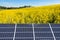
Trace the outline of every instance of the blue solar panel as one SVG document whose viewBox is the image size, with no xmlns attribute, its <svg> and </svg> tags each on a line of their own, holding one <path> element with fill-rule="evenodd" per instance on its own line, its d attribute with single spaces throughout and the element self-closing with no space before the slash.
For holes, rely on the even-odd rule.
<svg viewBox="0 0 60 40">
<path fill-rule="evenodd" d="M 59 32 L 60 30 L 60 28 L 52 28 L 54 32 Z"/>
<path fill-rule="evenodd" d="M 48 24 L 35 24 L 34 29 L 35 27 L 35 34 L 36 40 L 53 40 L 53 36 L 51 32 L 50 28 Z"/>
<path fill-rule="evenodd" d="M 34 27 L 49 27 L 49 24 L 34 24 Z"/>
<path fill-rule="evenodd" d="M 60 40 L 60 36 L 59 38 L 56 38 L 56 40 Z"/>
<path fill-rule="evenodd" d="M 11 24 L 0 24 L 0 40 L 13 40 L 13 38 L 15 26 Z"/>
<path fill-rule="evenodd" d="M 35 32 L 51 32 L 50 28 L 35 28 Z"/>
<path fill-rule="evenodd" d="M 54 34 L 56 38 L 56 40 L 60 40 L 60 24 L 51 24 Z"/>
<path fill-rule="evenodd" d="M 14 25 L 16 24 L 0 24 L 0 40 L 53 40 L 57 39 L 55 40 L 60 40 L 60 24 L 49 24 L 51 25 L 47 24 L 32 24 L 34 25 L 30 24 L 17 24 L 17 26 Z M 14 36 L 14 34 L 15 34 L 15 35 Z M 15 38 L 16 39 L 14 39 L 14 38 Z"/>
<path fill-rule="evenodd" d="M 0 37 L 13 37 L 13 33 L 0 33 Z"/>
<path fill-rule="evenodd" d="M 16 31 L 16 35 L 15 40 L 33 40 L 33 31 L 32 26 L 33 25 L 29 24 L 24 25 L 26 24 L 21 24 L 19 25 L 18 23 Z"/>
<path fill-rule="evenodd" d="M 55 40 L 52 38 L 36 38 L 36 40 Z"/>
<path fill-rule="evenodd" d="M 17 40 L 34 40 L 32 39 L 14 39 Z"/>
<path fill-rule="evenodd" d="M 0 27 L 14 27 L 16 25 L 14 24 L 0 24 Z"/>
<path fill-rule="evenodd" d="M 0 39 L 1 40 L 13 40 L 11 39 Z"/>
<path fill-rule="evenodd" d="M 33 34 L 31 33 L 16 33 L 16 37 L 33 37 Z"/>
<path fill-rule="evenodd" d="M 59 28 L 58 27 L 60 28 L 60 24 L 51 24 L 51 27 Z"/>
<path fill-rule="evenodd" d="M 32 28 L 26 28 L 22 27 L 24 28 L 17 28 L 17 30 L 15 31 L 20 32 L 32 32 Z"/>
<path fill-rule="evenodd" d="M 17 24 L 17 27 L 32 27 L 32 25 L 30 24 Z"/>
</svg>

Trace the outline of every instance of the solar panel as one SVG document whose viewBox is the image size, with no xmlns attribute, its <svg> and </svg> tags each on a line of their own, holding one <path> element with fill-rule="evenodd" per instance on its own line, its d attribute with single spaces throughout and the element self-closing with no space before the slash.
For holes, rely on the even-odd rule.
<svg viewBox="0 0 60 40">
<path fill-rule="evenodd" d="M 60 24 L 51 24 L 54 34 L 56 38 L 56 40 L 60 40 Z"/>
<path fill-rule="evenodd" d="M 12 40 L 13 38 L 14 30 L 15 26 L 12 24 L 13 25 L 9 24 L 0 24 L 0 40 Z"/>
<path fill-rule="evenodd" d="M 16 35 L 15 40 L 33 40 L 33 32 L 32 25 L 30 24 L 18 24 L 17 27 L 16 31 Z"/>
<path fill-rule="evenodd" d="M 35 24 L 34 28 L 35 26 L 35 36 L 36 40 L 53 40 L 53 36 L 51 32 L 50 28 L 48 24 L 42 24 L 44 25 L 40 24 Z"/>
<path fill-rule="evenodd" d="M 0 24 L 0 40 L 60 40 L 60 24 Z"/>
</svg>

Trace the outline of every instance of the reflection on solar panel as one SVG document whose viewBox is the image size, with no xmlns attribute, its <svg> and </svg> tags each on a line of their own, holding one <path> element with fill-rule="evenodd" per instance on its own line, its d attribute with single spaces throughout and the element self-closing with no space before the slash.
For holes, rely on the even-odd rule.
<svg viewBox="0 0 60 40">
<path fill-rule="evenodd" d="M 0 24 L 0 40 L 60 40 L 60 24 Z"/>
</svg>

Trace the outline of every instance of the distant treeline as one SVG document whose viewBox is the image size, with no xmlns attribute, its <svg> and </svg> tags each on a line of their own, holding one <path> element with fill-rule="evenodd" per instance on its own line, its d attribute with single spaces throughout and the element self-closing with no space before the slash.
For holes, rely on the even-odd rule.
<svg viewBox="0 0 60 40">
<path fill-rule="evenodd" d="M 32 6 L 28 6 L 16 7 L 8 7 L 0 6 L 0 9 L 14 9 L 25 8 L 30 7 Z"/>
</svg>

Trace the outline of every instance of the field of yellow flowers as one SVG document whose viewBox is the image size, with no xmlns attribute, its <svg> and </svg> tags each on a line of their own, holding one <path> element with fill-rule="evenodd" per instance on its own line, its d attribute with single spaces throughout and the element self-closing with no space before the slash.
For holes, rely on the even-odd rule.
<svg viewBox="0 0 60 40">
<path fill-rule="evenodd" d="M 4 10 L 0 10 L 0 24 L 8 24 L 6 23 L 11 24 L 29 24 L 34 23 L 34 24 L 47 23 L 60 23 L 60 5 L 56 5 L 52 6 L 48 6 L 34 7 L 27 8 L 19 9 L 10 9 Z"/>
</svg>

